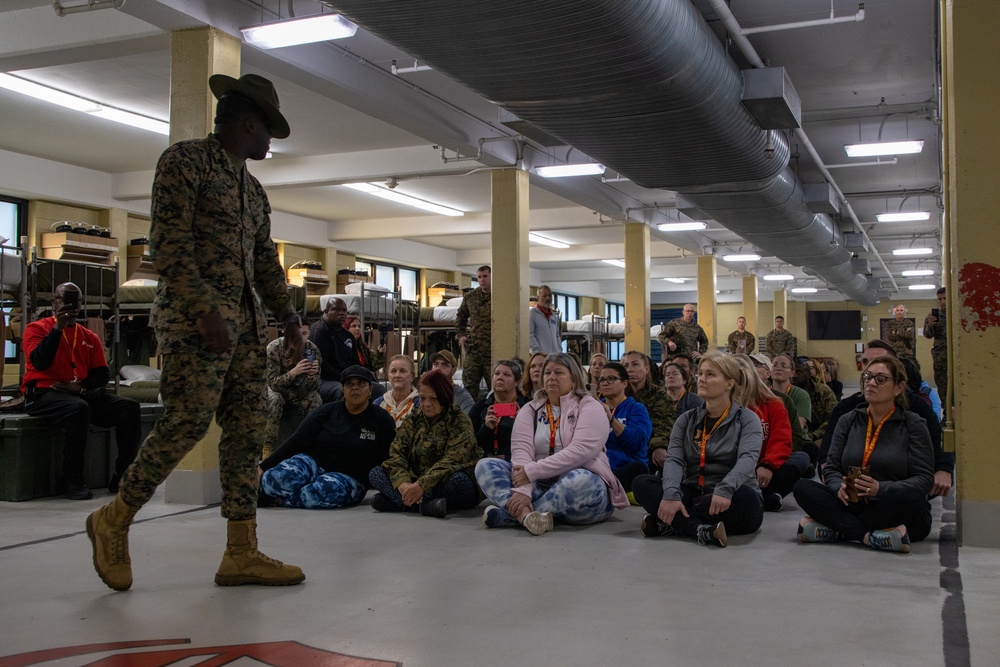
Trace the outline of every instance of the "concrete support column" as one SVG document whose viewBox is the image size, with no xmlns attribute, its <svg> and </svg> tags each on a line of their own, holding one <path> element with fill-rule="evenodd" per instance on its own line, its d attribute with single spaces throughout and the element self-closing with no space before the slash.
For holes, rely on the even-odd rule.
<svg viewBox="0 0 1000 667">
<path fill-rule="evenodd" d="M 788 315 L 787 316 L 788 307 L 788 293 L 786 289 L 774 289 L 773 306 L 773 317 L 775 318 L 781 316 L 785 318 L 787 323 Z"/>
<path fill-rule="evenodd" d="M 650 262 L 649 258 L 650 230 L 646 224 L 636 223 L 625 223 L 624 230 L 625 289 L 625 350 L 640 350 L 649 356 L 651 345 L 649 332 L 650 324 L 650 293 L 649 284 Z"/>
<path fill-rule="evenodd" d="M 492 361 L 517 355 L 524 359 L 528 359 L 529 347 L 528 305 L 529 301 L 529 177 L 526 171 L 511 168 L 492 172 L 492 214 L 491 223 L 492 245 Z"/>
<path fill-rule="evenodd" d="M 236 38 L 210 27 L 173 32 L 171 38 L 170 135 L 170 143 L 188 139 L 206 137 L 214 128 L 215 101 L 208 85 L 211 74 L 220 73 L 236 77 L 240 76 L 240 42 Z M 207 434 L 178 465 L 165 484 L 165 502 L 202 505 L 219 502 L 221 498 L 218 446 L 222 431 L 213 419 Z"/>
<path fill-rule="evenodd" d="M 704 330 L 709 341 L 709 350 L 716 350 L 718 329 L 717 314 L 717 261 L 715 255 L 705 255 L 697 257 L 697 321 Z"/>
<path fill-rule="evenodd" d="M 993 45 L 991 31 L 985 28 L 1000 22 L 1000 4 L 983 2 L 943 2 L 943 46 L 945 106 L 943 116 L 946 140 L 946 200 L 951 206 L 948 224 L 954 228 L 951 237 L 948 280 L 948 337 L 952 350 L 953 419 L 955 426 L 958 540 L 962 545 L 1000 547 L 1000 449 L 995 444 L 995 387 L 1000 364 L 996 351 L 1000 345 L 1000 318 L 996 294 L 1000 291 L 1000 272 L 995 248 L 1000 247 L 1000 231 L 996 224 L 995 180 L 996 168 L 996 148 L 1000 142 L 1000 129 L 995 120 L 995 93 L 983 84 L 982 73 L 1000 68 L 1000 55 Z"/>
<path fill-rule="evenodd" d="M 742 314 L 746 319 L 746 330 L 758 338 L 762 333 L 766 334 L 769 330 L 762 332 L 759 325 L 758 278 L 755 274 L 748 276 L 744 276 L 742 282 L 742 303 L 743 309 Z"/>
</svg>

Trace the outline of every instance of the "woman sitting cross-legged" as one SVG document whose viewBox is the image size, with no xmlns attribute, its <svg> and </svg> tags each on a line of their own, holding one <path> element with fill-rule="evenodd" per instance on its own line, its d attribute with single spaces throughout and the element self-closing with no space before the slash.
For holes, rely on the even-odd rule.
<svg viewBox="0 0 1000 667">
<path fill-rule="evenodd" d="M 519 394 L 518 388 L 521 378 L 521 367 L 516 361 L 504 359 L 497 362 L 493 372 L 490 392 L 476 403 L 469 414 L 483 456 L 510 460 L 511 448 L 511 435 L 517 411 L 529 401 Z"/>
<path fill-rule="evenodd" d="M 835 428 L 824 474 L 826 484 L 807 479 L 797 481 L 793 493 L 799 505 L 808 515 L 799 525 L 798 540 L 804 542 L 834 542 L 842 539 L 861 542 L 875 549 L 909 553 L 910 543 L 925 540 L 931 529 L 931 512 L 927 496 L 934 483 L 934 455 L 926 421 L 906 408 L 906 374 L 898 358 L 883 356 L 872 360 L 861 377 L 863 394 L 867 403 L 842 416 Z"/>
<path fill-rule="evenodd" d="M 380 512 L 408 510 L 419 511 L 422 515 L 444 518 L 448 511 L 468 509 L 477 505 L 481 498 L 472 476 L 474 467 L 481 454 L 468 417 L 454 401 L 454 386 L 450 378 L 439 371 L 428 371 L 418 381 L 419 410 L 411 413 L 401 424 L 391 445 L 389 457 L 382 465 L 372 469 L 369 478 L 373 487 L 379 491 L 372 499 L 372 508 Z"/>
<path fill-rule="evenodd" d="M 761 526 L 763 515 L 761 494 L 757 484 L 756 470 L 762 442 L 761 421 L 753 411 L 740 405 L 733 397 L 737 384 L 742 378 L 741 366 L 733 357 L 716 352 L 710 352 L 701 357 L 698 372 L 698 395 L 705 400 L 704 406 L 687 411 L 678 417 L 671 433 L 662 478 L 651 475 L 639 476 L 633 483 L 633 495 L 648 513 L 642 521 L 641 532 L 648 537 L 677 534 L 695 539 L 701 544 L 727 545 L 727 535 L 754 533 Z"/>
<path fill-rule="evenodd" d="M 611 429 L 606 442 L 606 452 L 611 468 L 627 493 L 632 492 L 632 482 L 639 475 L 648 473 L 648 444 L 652 434 L 652 422 L 645 406 L 633 399 L 628 373 L 624 366 L 616 362 L 609 362 L 600 370 L 599 381 L 603 404 Z"/>
<path fill-rule="evenodd" d="M 368 370 L 360 366 L 349 366 L 342 374 L 344 400 L 323 405 L 313 411 L 275 452 L 261 463 L 258 472 L 260 483 L 259 504 L 307 508 L 339 508 L 359 503 L 367 492 L 369 472 L 387 458 L 395 430 L 392 418 L 384 411 L 370 404 L 373 378 Z"/>
<path fill-rule="evenodd" d="M 587 392 L 585 376 L 580 366 L 570 354 L 556 353 L 548 356 L 542 370 L 542 389 L 535 398 L 518 412 L 511 438 L 511 461 L 494 458 L 483 459 L 476 465 L 476 478 L 485 495 L 496 505 L 486 508 L 483 519 L 488 527 L 515 526 L 519 523 L 535 536 L 553 529 L 555 519 L 570 524 L 591 524 L 607 520 L 615 510 L 629 506 L 625 491 L 613 473 L 603 450 L 609 430 L 607 415 L 602 405 Z"/>
</svg>

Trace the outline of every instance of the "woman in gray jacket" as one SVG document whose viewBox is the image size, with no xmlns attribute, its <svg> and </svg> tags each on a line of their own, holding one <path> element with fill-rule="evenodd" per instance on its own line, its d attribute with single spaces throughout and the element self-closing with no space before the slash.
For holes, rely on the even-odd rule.
<svg viewBox="0 0 1000 667">
<path fill-rule="evenodd" d="M 642 522 L 641 530 L 644 536 L 680 535 L 696 539 L 700 544 L 727 545 L 727 535 L 752 533 L 759 529 L 763 517 L 762 500 L 755 473 L 762 442 L 762 424 L 755 413 L 733 401 L 733 393 L 742 376 L 739 364 L 733 357 L 716 352 L 703 355 L 698 370 L 698 394 L 706 403 L 679 416 L 671 433 L 662 479 L 652 475 L 641 476 L 632 481 L 635 499 L 648 511 Z"/>
</svg>

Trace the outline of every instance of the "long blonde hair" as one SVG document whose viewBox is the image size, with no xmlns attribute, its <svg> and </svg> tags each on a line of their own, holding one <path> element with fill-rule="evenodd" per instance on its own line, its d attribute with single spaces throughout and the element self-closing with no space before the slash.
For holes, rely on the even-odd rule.
<svg viewBox="0 0 1000 667">
<path fill-rule="evenodd" d="M 739 366 L 741 378 L 737 383 L 734 396 L 735 400 L 742 405 L 752 408 L 773 400 L 781 400 L 764 384 L 752 363 L 748 355 L 740 353 L 732 356 L 735 361 Z"/>
</svg>

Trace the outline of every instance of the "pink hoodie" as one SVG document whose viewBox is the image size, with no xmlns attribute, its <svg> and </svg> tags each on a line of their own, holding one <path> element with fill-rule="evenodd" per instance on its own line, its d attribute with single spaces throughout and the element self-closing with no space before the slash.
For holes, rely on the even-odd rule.
<svg viewBox="0 0 1000 667">
<path fill-rule="evenodd" d="M 629 501 L 622 486 L 611 470 L 604 448 L 608 437 L 609 427 L 607 416 L 600 402 L 588 395 L 581 398 L 572 393 L 560 398 L 560 435 L 564 448 L 552 455 L 535 461 L 534 434 L 538 411 L 545 408 L 546 400 L 536 399 L 519 410 L 513 427 L 511 439 L 511 461 L 513 465 L 522 465 L 531 481 L 557 477 L 577 468 L 583 468 L 600 476 L 609 487 L 614 508 L 621 509 L 629 506 Z M 515 492 L 531 497 L 533 484 L 514 488 Z"/>
</svg>

